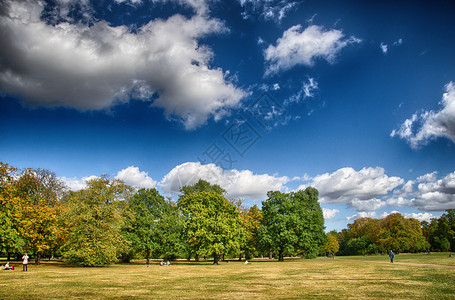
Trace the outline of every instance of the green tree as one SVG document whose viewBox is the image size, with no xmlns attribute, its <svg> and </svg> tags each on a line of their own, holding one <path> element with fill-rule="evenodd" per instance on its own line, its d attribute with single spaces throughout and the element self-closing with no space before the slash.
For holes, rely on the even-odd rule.
<svg viewBox="0 0 455 300">
<path fill-rule="evenodd" d="M 261 210 L 256 206 L 258 205 L 254 205 L 248 209 L 244 209 L 240 210 L 240 217 L 241 215 L 243 225 L 245 229 L 245 243 L 243 243 L 242 250 L 246 258 L 249 258 L 253 256 L 258 254 L 260 247 L 258 243 L 258 230 L 262 223 L 263 218 Z"/>
<path fill-rule="evenodd" d="M 324 221 L 322 211 L 318 202 L 318 191 L 310 186 L 303 191 L 287 193 L 283 193 L 276 191 L 272 192 L 268 192 L 268 199 L 262 202 L 263 222 L 262 228 L 259 232 L 263 236 L 259 237 L 263 244 L 269 243 L 269 246 L 279 254 L 279 261 L 284 261 L 284 254 L 294 255 L 302 251 L 307 258 L 315 257 L 327 240 L 324 231 Z"/>
<path fill-rule="evenodd" d="M 98 266 L 111 264 L 117 261 L 118 256 L 124 251 L 128 243 L 121 233 L 121 229 L 124 224 L 125 218 L 126 205 L 132 193 L 132 187 L 125 185 L 121 180 L 110 180 L 104 177 L 93 179 L 87 183 L 87 188 L 76 192 L 71 192 L 67 200 L 68 209 L 64 215 L 69 227 L 67 241 L 63 248 L 63 253 L 64 257 L 69 263 L 87 266 Z"/>
<path fill-rule="evenodd" d="M 151 257 L 157 257 L 163 254 L 167 258 L 176 257 L 183 247 L 183 242 L 181 236 L 183 229 L 183 220 L 175 206 L 165 200 L 156 189 L 139 189 L 130 200 L 130 207 L 133 216 L 132 220 L 126 230 L 126 234 L 128 238 L 132 243 L 134 249 L 144 255 L 148 264 Z"/>
<path fill-rule="evenodd" d="M 235 206 L 230 203 L 222 196 L 214 192 L 198 192 L 187 194 L 179 199 L 178 205 L 181 208 L 186 219 L 185 226 L 185 234 L 189 246 L 198 256 L 206 256 L 213 255 L 214 260 L 214 264 L 218 264 L 221 254 L 226 254 L 239 255 L 241 247 L 244 237 L 244 229 L 238 212 Z"/>
<path fill-rule="evenodd" d="M 15 185 L 17 174 L 17 169 L 5 163 L 0 162 L 0 251 L 7 253 L 9 261 L 10 259 L 10 254 L 16 252 L 22 252 L 25 242 L 19 233 L 18 229 L 19 219 L 18 209 L 20 202 L 20 198 L 16 196 Z"/>
<path fill-rule="evenodd" d="M 194 193 L 203 192 L 213 192 L 223 197 L 226 193 L 226 191 L 217 184 L 210 184 L 209 182 L 202 179 L 199 179 L 197 183 L 190 185 L 184 186 L 180 188 L 181 197 Z"/>
</svg>

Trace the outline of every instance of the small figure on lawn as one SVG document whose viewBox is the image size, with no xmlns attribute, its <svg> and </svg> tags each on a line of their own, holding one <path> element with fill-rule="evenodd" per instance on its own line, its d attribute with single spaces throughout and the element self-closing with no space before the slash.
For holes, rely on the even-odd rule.
<svg viewBox="0 0 455 300">
<path fill-rule="evenodd" d="M 391 264 L 392 263 L 393 263 L 394 256 L 395 256 L 392 250 L 391 250 L 389 254 Z"/>
</svg>

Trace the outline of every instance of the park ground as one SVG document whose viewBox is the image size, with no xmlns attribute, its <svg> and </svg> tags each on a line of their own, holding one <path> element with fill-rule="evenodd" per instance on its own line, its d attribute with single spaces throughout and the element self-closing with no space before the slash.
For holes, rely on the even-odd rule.
<svg viewBox="0 0 455 300">
<path fill-rule="evenodd" d="M 39 266 L 29 265 L 29 272 L 22 272 L 21 262 L 13 262 L 16 268 L 14 271 L 0 271 L 0 299 L 168 299 L 317 299 L 455 299 L 455 257 L 449 258 L 448 253 L 433 253 L 429 255 L 421 254 L 400 254 L 395 257 L 395 263 L 391 264 L 386 255 L 326 258 L 322 257 L 310 260 L 302 259 L 288 259 L 283 262 L 264 260 L 253 260 L 247 265 L 239 261 L 222 262 L 218 265 L 213 265 L 209 262 L 178 261 L 169 266 L 160 266 L 157 260 L 147 267 L 142 260 L 129 264 L 119 264 L 106 267 L 72 267 L 57 261 L 45 261 Z"/>
</svg>

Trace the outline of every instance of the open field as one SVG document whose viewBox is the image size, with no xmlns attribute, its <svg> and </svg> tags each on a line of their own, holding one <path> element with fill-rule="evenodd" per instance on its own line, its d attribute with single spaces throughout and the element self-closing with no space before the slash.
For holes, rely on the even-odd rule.
<svg viewBox="0 0 455 300">
<path fill-rule="evenodd" d="M 44 262 L 39 266 L 29 265 L 29 272 L 22 272 L 20 264 L 15 262 L 16 271 L 0 271 L 0 299 L 57 299 L 131 298 L 170 299 L 174 298 L 195 299 L 235 299 L 318 298 L 322 299 L 343 298 L 360 299 L 383 298 L 406 299 L 453 299 L 455 292 L 455 269 L 444 269 L 395 264 L 382 264 L 364 261 L 373 258 L 387 259 L 386 255 L 373 257 L 349 257 L 350 260 L 320 258 L 312 260 L 295 259 L 283 262 L 269 261 L 254 261 L 249 265 L 234 261 L 215 266 L 208 262 L 198 263 L 180 261 L 169 267 L 161 267 L 156 263 L 148 267 L 143 264 L 122 264 L 99 268 L 91 268 L 69 267 L 57 262 Z M 429 263 L 436 264 L 438 256 L 443 263 L 446 254 L 432 254 L 432 262 L 422 261 L 422 255 L 397 255 L 396 262 L 402 261 L 402 257 L 413 263 Z"/>
</svg>

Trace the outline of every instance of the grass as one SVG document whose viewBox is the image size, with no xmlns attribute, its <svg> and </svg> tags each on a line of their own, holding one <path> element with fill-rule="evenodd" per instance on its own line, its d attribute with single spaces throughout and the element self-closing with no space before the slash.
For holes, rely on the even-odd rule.
<svg viewBox="0 0 455 300">
<path fill-rule="evenodd" d="M 449 252 L 445 253 L 432 253 L 428 255 L 424 254 L 412 254 L 408 253 L 396 254 L 394 258 L 394 262 L 412 263 L 423 264 L 429 264 L 444 265 L 455 266 L 455 254 Z M 378 254 L 379 255 L 356 256 L 351 256 L 339 257 L 342 258 L 356 260 L 381 261 L 389 261 L 388 255 L 384 255 Z M 451 253 L 453 257 L 448 257 Z"/>
<path fill-rule="evenodd" d="M 57 262 L 44 262 L 39 266 L 29 265 L 29 272 L 22 272 L 19 263 L 14 263 L 18 268 L 14 271 L 0 271 L 0 299 L 98 299 L 102 298 L 129 299 L 251 299 L 301 299 L 305 298 L 320 299 L 372 299 L 377 298 L 412 299 L 453 299 L 455 292 L 455 269 L 442 269 L 394 264 L 381 264 L 363 261 L 372 257 L 354 257 L 355 260 L 347 260 L 320 258 L 312 260 L 295 259 L 283 262 L 269 261 L 253 261 L 249 266 L 239 262 L 221 263 L 217 267 L 207 262 L 198 263 L 178 262 L 169 267 L 161 267 L 156 263 L 148 267 L 143 264 L 121 264 L 99 268 L 70 267 Z M 426 257 L 416 255 L 400 255 L 396 257 L 397 261 L 404 257 L 415 263 L 427 263 L 420 261 Z M 433 254 L 438 257 L 443 261 L 442 255 Z M 438 262 L 436 258 L 431 263 Z"/>
</svg>

